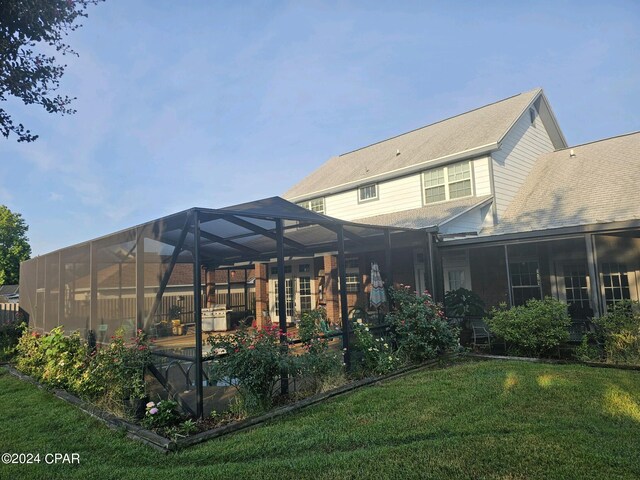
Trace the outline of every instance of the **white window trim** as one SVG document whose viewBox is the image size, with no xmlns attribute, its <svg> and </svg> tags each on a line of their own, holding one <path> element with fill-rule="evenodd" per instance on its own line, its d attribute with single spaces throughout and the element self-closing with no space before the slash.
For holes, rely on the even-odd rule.
<svg viewBox="0 0 640 480">
<path fill-rule="evenodd" d="M 319 198 L 315 198 L 296 203 L 298 204 L 297 205 L 308 210 L 315 212 L 315 213 L 326 214 L 326 204 L 325 197 L 321 197 Z M 316 201 L 318 201 L 319 199 L 322 203 L 322 211 L 320 212 L 313 210 L 310 208 L 311 204 L 311 202 Z"/>
<path fill-rule="evenodd" d="M 475 196 L 475 185 L 474 164 L 474 160 L 466 160 L 468 161 L 457 162 L 424 170 L 420 174 L 420 178 L 422 194 L 422 200 L 423 206 L 433 205 L 441 203 Z M 463 163 L 469 163 L 471 194 L 463 197 L 458 197 L 454 199 L 450 198 L 448 175 L 448 168 Z M 436 202 L 427 202 L 426 191 L 427 188 L 433 188 L 425 186 L 425 173 L 432 170 L 440 169 L 440 168 L 444 169 L 445 189 L 445 200 L 441 200 Z M 459 182 L 450 182 L 454 184 Z"/>
<path fill-rule="evenodd" d="M 358 187 L 357 191 L 358 203 L 365 203 L 378 200 L 379 198 L 379 184 L 375 183 L 371 184 L 363 185 L 359 187 Z M 364 199 L 361 196 L 362 189 L 367 188 L 369 187 L 375 187 L 375 195 L 376 196 Z"/>
</svg>

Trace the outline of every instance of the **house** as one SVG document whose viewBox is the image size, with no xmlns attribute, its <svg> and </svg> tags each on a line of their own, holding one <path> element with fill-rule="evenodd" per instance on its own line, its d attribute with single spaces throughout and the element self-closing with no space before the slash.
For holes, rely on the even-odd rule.
<svg viewBox="0 0 640 480">
<path fill-rule="evenodd" d="M 0 303 L 9 303 L 14 304 L 18 303 L 19 299 L 19 285 L 0 285 Z"/>
<path fill-rule="evenodd" d="M 638 300 L 640 272 L 640 205 L 636 187 L 640 180 L 640 132 L 569 148 L 543 90 L 535 89 L 333 158 L 288 190 L 283 197 L 311 210 L 337 218 L 369 224 L 431 230 L 431 258 L 426 258 L 421 247 L 405 254 L 401 270 L 413 269 L 413 281 L 407 281 L 419 291 L 430 285 L 441 300 L 444 291 L 462 287 L 476 291 L 489 306 L 504 302 L 516 306 L 530 299 L 550 295 L 567 302 L 574 317 L 601 315 L 609 304 L 624 298 Z"/>
</svg>

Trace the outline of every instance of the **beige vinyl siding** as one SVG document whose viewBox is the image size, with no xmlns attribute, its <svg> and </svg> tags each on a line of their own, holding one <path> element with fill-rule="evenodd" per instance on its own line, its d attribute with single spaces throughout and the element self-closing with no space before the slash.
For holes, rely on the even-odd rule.
<svg viewBox="0 0 640 480">
<path fill-rule="evenodd" d="M 358 188 L 349 191 L 325 197 L 326 214 L 341 219 L 350 220 L 422 207 L 422 194 L 420 173 L 383 182 L 378 184 L 378 199 L 364 202 L 358 202 Z"/>
<path fill-rule="evenodd" d="M 474 192 L 475 196 L 479 196 L 490 195 L 491 193 L 490 175 L 489 166 L 490 157 L 484 157 L 473 160 L 473 174 L 475 182 L 475 187 Z"/>
<path fill-rule="evenodd" d="M 325 214 L 334 217 L 346 220 L 351 220 L 424 207 L 423 198 L 422 172 L 378 183 L 378 199 L 362 202 L 358 200 L 358 188 L 325 197 Z M 475 196 L 491 194 L 489 170 L 489 157 L 482 157 L 471 161 L 472 167 L 473 192 Z"/>
<path fill-rule="evenodd" d="M 531 124 L 528 109 L 519 119 L 503 141 L 500 150 L 492 154 L 493 162 L 495 198 L 498 220 L 522 185 L 539 155 L 553 151 L 554 147 L 540 117 L 536 114 L 535 126 Z"/>
<path fill-rule="evenodd" d="M 477 207 L 455 219 L 442 225 L 439 229 L 440 232 L 444 234 L 449 234 L 475 232 L 479 232 L 484 224 L 486 218 L 490 216 L 491 204 L 480 207 Z"/>
</svg>

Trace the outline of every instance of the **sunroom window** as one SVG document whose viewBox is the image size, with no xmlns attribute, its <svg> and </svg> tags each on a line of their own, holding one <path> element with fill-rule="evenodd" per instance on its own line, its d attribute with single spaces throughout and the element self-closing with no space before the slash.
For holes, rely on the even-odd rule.
<svg viewBox="0 0 640 480">
<path fill-rule="evenodd" d="M 439 168 L 427 170 L 423 174 L 424 196 L 424 201 L 426 204 L 466 197 L 472 195 L 471 174 L 470 162 L 466 161 Z"/>
</svg>

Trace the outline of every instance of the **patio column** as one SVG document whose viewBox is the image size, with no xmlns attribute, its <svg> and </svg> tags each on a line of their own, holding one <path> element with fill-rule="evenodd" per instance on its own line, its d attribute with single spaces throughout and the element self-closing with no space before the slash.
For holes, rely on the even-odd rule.
<svg viewBox="0 0 640 480">
<path fill-rule="evenodd" d="M 200 222 L 198 210 L 194 210 L 193 222 L 194 244 L 193 254 L 194 260 L 193 280 L 194 298 L 195 345 L 195 361 L 196 395 L 197 399 L 196 406 L 196 417 L 203 418 L 203 385 L 202 362 L 202 303 L 201 298 L 202 292 L 200 246 Z"/>
<path fill-rule="evenodd" d="M 279 325 L 281 333 L 280 339 L 281 347 L 285 352 L 288 348 L 287 337 L 287 322 L 286 287 L 284 257 L 284 243 L 283 220 L 279 217 L 276 221 L 276 245 L 277 267 L 278 287 Z M 281 372 L 281 394 L 285 395 L 289 392 L 288 383 L 288 371 L 284 368 Z"/>
<path fill-rule="evenodd" d="M 255 313 L 256 323 L 258 327 L 262 327 L 266 325 L 267 319 L 269 318 L 268 303 L 268 287 L 267 264 L 257 263 L 255 266 L 255 299 L 256 309 Z"/>
<path fill-rule="evenodd" d="M 600 317 L 603 312 L 603 308 L 601 294 L 601 289 L 595 240 L 595 236 L 592 234 L 585 234 L 585 242 L 587 258 L 587 263 L 590 282 L 590 289 L 589 293 L 590 297 L 590 303 L 596 318 Z"/>
<path fill-rule="evenodd" d="M 350 358 L 349 335 L 350 328 L 348 314 L 348 304 L 346 288 L 346 266 L 344 240 L 344 227 L 340 226 L 337 232 L 338 254 L 338 264 L 339 290 L 343 337 L 343 349 L 346 349 L 344 353 L 344 362 L 348 371 L 350 368 Z"/>
</svg>

